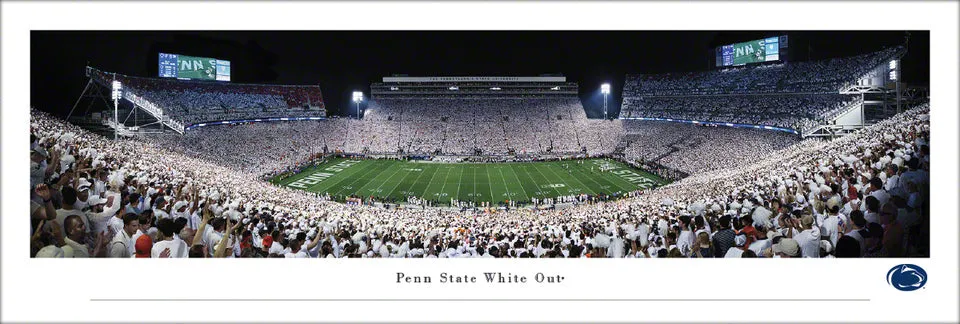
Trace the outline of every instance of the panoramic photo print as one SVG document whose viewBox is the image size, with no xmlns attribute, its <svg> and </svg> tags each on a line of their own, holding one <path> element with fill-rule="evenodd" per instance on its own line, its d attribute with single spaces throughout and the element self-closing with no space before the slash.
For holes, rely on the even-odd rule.
<svg viewBox="0 0 960 324">
<path fill-rule="evenodd" d="M 31 31 L 30 188 L 30 258 L 893 258 L 930 256 L 930 176 L 929 31 L 792 31 Z"/>
</svg>

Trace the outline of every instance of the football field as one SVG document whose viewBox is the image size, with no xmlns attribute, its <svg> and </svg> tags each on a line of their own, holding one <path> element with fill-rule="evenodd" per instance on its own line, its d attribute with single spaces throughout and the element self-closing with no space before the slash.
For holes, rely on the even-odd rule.
<svg viewBox="0 0 960 324">
<path fill-rule="evenodd" d="M 379 160 L 358 160 L 337 158 L 306 169 L 299 173 L 282 179 L 276 178 L 270 181 L 274 184 L 321 194 L 329 194 L 337 199 L 352 195 L 365 198 L 373 196 L 386 201 L 405 202 L 408 196 L 414 196 L 448 205 L 452 199 L 463 201 L 500 203 L 508 200 L 524 203 L 534 198 L 538 199 L 581 194 L 595 195 L 602 194 L 610 195 L 663 185 L 668 182 L 657 176 L 616 161 L 607 159 L 570 160 L 543 162 L 471 163 L 439 163 L 419 161 Z"/>
</svg>

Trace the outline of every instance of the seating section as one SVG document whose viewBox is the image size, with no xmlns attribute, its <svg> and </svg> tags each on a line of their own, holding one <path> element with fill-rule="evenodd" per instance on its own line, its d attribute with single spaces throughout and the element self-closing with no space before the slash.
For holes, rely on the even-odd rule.
<svg viewBox="0 0 960 324">
<path fill-rule="evenodd" d="M 859 103 L 857 96 L 839 94 L 841 89 L 854 84 L 864 75 L 889 61 L 904 51 L 902 47 L 895 47 L 858 56 L 815 61 L 736 67 L 711 71 L 646 75 L 627 75 L 624 87 L 621 118 L 663 118 L 782 127 L 802 132 L 809 130 L 847 111 Z"/>
<path fill-rule="evenodd" d="M 326 113 L 323 104 L 323 98 L 319 86 L 270 85 L 244 84 L 134 77 L 105 72 L 90 68 L 90 75 L 93 80 L 109 88 L 113 80 L 120 80 L 124 90 L 143 98 L 162 109 L 164 114 L 188 126 L 203 122 L 273 117 L 325 117 Z"/>
</svg>

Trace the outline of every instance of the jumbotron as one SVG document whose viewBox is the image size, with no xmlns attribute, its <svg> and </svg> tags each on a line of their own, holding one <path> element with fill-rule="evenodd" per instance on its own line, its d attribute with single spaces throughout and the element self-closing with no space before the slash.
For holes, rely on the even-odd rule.
<svg viewBox="0 0 960 324">
<path fill-rule="evenodd" d="M 929 104 L 924 97 L 889 96 L 887 72 L 906 52 L 901 46 L 855 56 L 816 61 L 740 66 L 699 73 L 627 74 L 618 118 L 590 120 L 578 95 L 580 85 L 561 76 L 391 76 L 372 83 L 357 118 L 328 116 L 320 87 L 204 82 L 131 76 L 87 67 L 88 88 L 116 88 L 117 108 L 92 113 L 90 118 L 65 120 L 34 108 L 31 112 L 31 257 L 161 257 L 448 258 L 471 257 L 527 258 L 794 257 L 916 257 L 929 255 Z M 130 125 L 130 115 L 147 122 Z"/>
</svg>

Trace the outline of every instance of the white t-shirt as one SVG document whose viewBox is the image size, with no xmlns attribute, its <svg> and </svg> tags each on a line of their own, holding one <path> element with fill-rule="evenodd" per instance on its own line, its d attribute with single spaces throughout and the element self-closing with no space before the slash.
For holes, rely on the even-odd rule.
<svg viewBox="0 0 960 324">
<path fill-rule="evenodd" d="M 853 210 L 852 205 L 854 203 L 858 203 L 861 211 L 865 211 L 865 206 L 859 199 L 856 199 L 849 201 L 845 204 L 841 210 L 842 213 L 846 215 L 850 215 L 851 214 Z"/>
<path fill-rule="evenodd" d="M 197 230 L 202 220 L 202 218 L 199 212 L 200 211 L 195 211 L 188 219 L 188 227 L 194 230 Z"/>
<path fill-rule="evenodd" d="M 158 258 L 162 252 L 166 249 L 170 249 L 170 258 L 187 258 L 189 253 L 189 249 L 187 245 L 182 239 L 175 238 L 171 240 L 165 240 L 154 243 L 151 252 L 151 258 Z"/>
<path fill-rule="evenodd" d="M 269 254 L 275 254 L 273 253 L 280 254 L 284 254 L 287 252 L 283 245 L 276 241 L 274 241 L 270 247 L 268 251 Z"/>
<path fill-rule="evenodd" d="M 122 219 L 118 219 L 114 216 L 121 207 L 120 204 L 121 198 L 119 193 L 113 192 L 108 192 L 106 195 L 114 197 L 112 206 L 108 205 L 104 206 L 103 211 L 100 213 L 87 212 L 86 214 L 88 219 L 92 225 L 94 233 L 99 233 L 107 230 L 108 227 L 113 228 L 115 234 L 122 230 L 123 224 Z M 110 222 L 119 222 L 119 226 L 118 226 Z"/>
<path fill-rule="evenodd" d="M 696 242 L 696 238 L 694 232 L 687 230 L 681 232 L 677 241 L 677 245 L 680 250 L 684 256 L 689 256 L 692 248 Z"/>
<path fill-rule="evenodd" d="M 215 231 L 211 229 L 211 231 L 207 233 L 204 237 L 204 243 L 208 249 L 209 256 L 212 256 L 215 251 L 215 247 L 220 241 L 224 234 Z M 208 224 L 208 228 L 210 227 Z"/>
<path fill-rule="evenodd" d="M 830 239 L 832 245 L 835 247 L 840 235 L 838 226 L 839 227 L 842 222 L 838 215 L 832 215 L 824 219 L 823 225 L 821 229 L 821 236 L 829 236 L 829 241 Z"/>
<path fill-rule="evenodd" d="M 110 217 L 110 219 L 106 222 L 107 226 L 103 229 L 106 230 L 106 228 L 112 229 L 114 233 L 118 233 L 122 231 L 123 229 L 123 220 L 117 217 Z"/>
<path fill-rule="evenodd" d="M 749 249 L 753 251 L 758 256 L 763 256 L 762 252 L 766 249 L 771 247 L 772 245 L 771 240 L 767 239 L 763 239 L 765 240 L 759 240 L 752 243 L 749 247 Z"/>
<path fill-rule="evenodd" d="M 820 230 L 817 226 L 810 229 L 802 231 L 799 234 L 792 236 L 797 242 L 800 247 L 802 257 L 817 258 L 819 257 Z"/>
<path fill-rule="evenodd" d="M 302 250 L 301 250 L 296 253 L 290 252 L 284 254 L 284 257 L 287 258 L 308 258 L 309 256 Z"/>
<path fill-rule="evenodd" d="M 899 177 L 898 175 L 894 175 L 889 177 L 888 177 L 885 185 L 884 186 L 885 191 L 889 192 L 895 190 L 893 189 L 898 187 Z"/>
<path fill-rule="evenodd" d="M 887 190 L 881 189 L 871 192 L 870 196 L 874 196 L 879 202 L 881 206 L 885 204 L 886 204 L 890 197 L 890 194 L 885 191 Z"/>
<path fill-rule="evenodd" d="M 55 211 L 57 212 L 56 220 L 63 230 L 65 231 L 65 219 L 69 216 L 73 215 L 77 215 L 83 222 L 88 233 L 92 230 L 91 224 L 89 222 L 85 213 L 75 209 L 71 210 L 59 209 Z"/>
<path fill-rule="evenodd" d="M 82 210 L 88 206 L 88 204 L 84 201 L 79 200 L 79 197 L 76 202 L 74 204 L 74 209 L 78 210 Z"/>
</svg>

